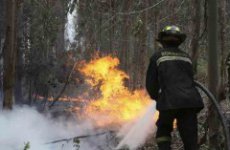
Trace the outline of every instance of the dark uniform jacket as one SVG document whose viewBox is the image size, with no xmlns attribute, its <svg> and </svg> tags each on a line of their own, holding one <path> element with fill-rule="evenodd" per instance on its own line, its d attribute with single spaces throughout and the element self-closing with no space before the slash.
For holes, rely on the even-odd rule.
<svg viewBox="0 0 230 150">
<path fill-rule="evenodd" d="M 146 82 L 146 87 L 149 94 L 151 98 L 157 101 L 157 109 L 160 110 L 178 109 L 189 108 L 196 108 L 199 110 L 203 108 L 203 104 L 202 99 L 198 91 L 194 85 L 192 63 L 190 58 L 187 53 L 184 52 L 177 48 L 167 48 L 155 53 L 151 58 L 147 73 Z"/>
</svg>

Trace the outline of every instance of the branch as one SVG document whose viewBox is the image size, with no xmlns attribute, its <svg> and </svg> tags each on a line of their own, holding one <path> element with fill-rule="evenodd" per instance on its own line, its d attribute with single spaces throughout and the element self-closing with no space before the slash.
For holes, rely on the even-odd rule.
<svg viewBox="0 0 230 150">
<path fill-rule="evenodd" d="M 126 12 L 119 12 L 115 14 L 119 15 L 130 15 L 142 13 L 151 9 L 158 6 L 160 4 L 166 0 L 162 0 L 157 3 L 151 6 L 138 11 L 133 11 L 125 13 Z"/>
<path fill-rule="evenodd" d="M 182 7 L 183 3 L 184 5 L 185 0 L 182 0 L 180 5 L 178 9 L 173 13 L 159 20 L 159 22 L 163 21 L 168 18 L 174 15 L 179 12 Z"/>
<path fill-rule="evenodd" d="M 202 38 L 205 34 L 207 30 L 207 22 L 208 18 L 207 13 L 207 0 L 205 0 L 204 7 L 204 29 L 202 33 L 199 38 L 199 39 L 203 39 Z"/>
<path fill-rule="evenodd" d="M 114 133 L 114 131 L 104 131 L 104 132 L 93 134 L 86 135 L 82 135 L 70 138 L 63 139 L 52 141 L 44 144 L 53 144 L 63 142 L 68 142 L 72 140 L 74 141 L 78 141 L 80 139 L 88 138 L 96 136 L 100 136 L 108 133 L 112 134 L 110 133 Z"/>
<path fill-rule="evenodd" d="M 67 79 L 64 86 L 59 94 L 53 101 L 50 105 L 49 107 L 50 109 L 53 105 L 54 107 L 54 104 L 57 102 L 64 92 L 66 88 L 69 83 L 70 80 L 75 67 L 77 63 L 75 62 L 73 66 L 71 71 L 67 77 Z"/>
</svg>

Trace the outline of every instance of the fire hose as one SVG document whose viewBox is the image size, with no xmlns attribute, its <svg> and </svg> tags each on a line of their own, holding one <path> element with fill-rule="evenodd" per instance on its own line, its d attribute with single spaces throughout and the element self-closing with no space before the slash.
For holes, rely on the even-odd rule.
<svg viewBox="0 0 230 150">
<path fill-rule="evenodd" d="M 221 124 L 223 128 L 225 139 L 227 150 L 230 150 L 230 138 L 229 129 L 226 117 L 225 117 L 221 111 L 221 110 L 220 106 L 218 102 L 214 96 L 205 86 L 200 83 L 196 81 L 195 82 L 195 86 L 205 93 L 211 102 L 212 106 L 213 105 L 217 112 L 217 114 L 220 119 Z"/>
</svg>

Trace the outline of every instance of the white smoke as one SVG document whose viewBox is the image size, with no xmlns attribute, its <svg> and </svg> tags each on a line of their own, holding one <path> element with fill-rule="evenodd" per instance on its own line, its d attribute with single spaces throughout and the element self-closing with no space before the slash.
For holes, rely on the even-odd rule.
<svg viewBox="0 0 230 150">
<path fill-rule="evenodd" d="M 73 143 L 72 137 L 84 135 L 93 135 L 99 133 L 95 129 L 93 125 L 89 121 L 85 121 L 80 123 L 72 120 L 68 120 L 64 118 L 54 119 L 47 115 L 42 114 L 35 110 L 35 108 L 23 107 L 16 107 L 11 111 L 5 111 L 1 112 L 0 117 L 0 150 L 21 150 L 25 147 L 25 143 L 29 142 L 30 146 L 30 150 L 74 150 L 78 148 L 75 146 L 80 146 L 80 150 L 96 150 L 101 149 L 98 147 L 106 146 L 108 147 L 103 149 L 112 149 L 112 147 L 117 147 L 114 149 L 119 149 L 126 146 L 133 150 L 144 144 L 149 135 L 153 135 L 156 129 L 155 122 L 153 118 L 156 111 L 154 101 L 146 110 L 142 117 L 133 122 L 126 124 L 117 132 L 117 136 L 121 139 L 120 143 L 116 146 L 112 143 L 108 143 L 106 135 L 102 135 L 84 139 L 80 139 L 80 144 Z M 62 139 L 71 139 L 66 141 L 51 143 L 50 142 L 59 140 Z"/>
<path fill-rule="evenodd" d="M 26 107 L 21 108 L 14 108 L 14 110 L 6 112 L 1 112 L 0 117 L 0 150 L 23 150 L 25 143 L 29 142 L 30 146 L 30 150 L 75 150 L 74 147 L 77 144 L 74 144 L 71 139 L 68 143 L 66 141 L 50 144 L 46 144 L 56 140 L 74 137 L 82 135 L 94 134 L 95 132 L 93 127 L 91 123 L 87 122 L 81 123 L 81 124 L 74 121 L 67 120 L 61 119 L 54 121 L 51 117 L 42 115 L 34 109 Z M 92 143 L 93 139 L 81 140 L 80 138 L 80 149 L 85 150 L 96 150 L 94 143 Z M 103 143 L 105 141 L 104 136 L 99 136 L 101 137 L 97 137 L 97 144 Z"/>
<path fill-rule="evenodd" d="M 140 146 L 144 144 L 149 135 L 153 135 L 155 133 L 156 129 L 154 117 L 155 112 L 156 114 L 156 108 L 154 100 L 149 107 L 146 110 L 142 117 L 141 117 L 136 121 L 134 123 L 128 124 L 124 126 L 123 127 L 118 134 L 119 137 L 123 137 L 121 141 L 116 148 L 116 149 L 120 149 L 124 146 L 129 147 L 129 149 L 134 150 L 138 148 Z"/>
</svg>

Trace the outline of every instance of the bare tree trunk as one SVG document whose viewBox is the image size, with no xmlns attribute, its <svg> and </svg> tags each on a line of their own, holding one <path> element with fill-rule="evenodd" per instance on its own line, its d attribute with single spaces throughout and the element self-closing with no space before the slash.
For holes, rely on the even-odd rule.
<svg viewBox="0 0 230 150">
<path fill-rule="evenodd" d="M 148 34 L 147 33 L 148 29 L 147 31 L 148 25 L 148 15 L 149 17 L 148 11 L 145 11 L 142 15 L 143 25 L 142 32 L 141 30 L 140 45 L 141 43 L 140 48 L 140 56 L 139 54 L 140 66 L 139 70 L 140 72 L 140 87 L 138 88 L 142 88 L 141 89 L 145 87 L 145 76 L 142 76 L 146 73 L 147 67 L 147 62 L 148 64 L 147 57 L 149 47 L 148 49 L 147 44 L 147 38 Z M 147 8 L 148 6 L 148 0 L 144 0 L 143 4 L 143 8 Z"/>
<path fill-rule="evenodd" d="M 128 68 L 128 53 L 129 49 L 128 51 L 129 45 L 127 44 L 129 44 L 128 40 L 129 36 L 128 36 L 130 29 L 129 31 L 130 25 L 130 20 L 128 15 L 125 15 L 123 19 L 124 23 L 122 29 L 123 29 L 122 32 L 122 43 L 121 41 L 122 45 L 121 46 L 122 48 L 120 56 L 121 56 L 121 64 L 124 66 L 122 66 L 124 70 L 127 70 Z M 124 11 L 129 11 L 130 9 L 130 5 L 131 7 L 132 2 L 131 0 L 128 0 L 124 1 L 124 6 L 123 11 L 126 12 Z"/>
<path fill-rule="evenodd" d="M 199 54 L 198 47 L 199 49 L 199 37 L 200 33 L 201 19 L 201 2 L 203 1 L 197 0 L 192 0 L 193 10 L 197 10 L 195 11 L 193 11 L 192 24 L 192 35 L 191 46 L 191 50 L 192 54 L 191 55 L 193 63 L 193 67 L 195 74 L 197 71 L 197 61 Z"/>
<path fill-rule="evenodd" d="M 112 53 L 113 48 L 113 44 L 114 38 L 113 40 L 114 34 L 114 29 L 115 29 L 114 25 L 115 21 L 114 23 L 114 18 L 112 18 L 110 22 L 110 24 L 112 27 L 109 31 L 109 40 L 110 38 L 109 43 L 109 53 Z M 110 1 L 110 11 L 111 17 L 113 17 L 115 12 L 115 1 L 111 0 Z"/>
<path fill-rule="evenodd" d="M 208 27 L 208 43 L 209 61 L 208 71 L 209 75 L 209 87 L 212 93 L 216 96 L 217 96 L 217 85 L 219 85 L 219 81 L 218 66 L 218 54 L 219 56 L 218 49 L 218 45 L 217 41 L 218 37 L 217 28 L 218 28 L 217 21 L 217 4 L 216 0 L 210 0 L 209 3 L 208 8 L 209 6 Z"/>
<path fill-rule="evenodd" d="M 65 16 L 65 12 L 64 3 L 66 3 L 61 1 L 61 0 L 55 0 L 54 3 L 54 8 L 53 8 L 55 12 L 55 15 L 58 19 L 60 21 L 58 26 L 58 30 L 57 39 L 56 39 L 54 47 L 55 47 L 56 53 L 60 53 L 64 51 L 65 50 L 64 46 L 65 46 L 64 42 L 65 42 L 64 38 L 65 26 L 66 17 Z"/>
<path fill-rule="evenodd" d="M 214 95 L 217 99 L 218 92 L 217 91 L 217 87 L 219 86 L 219 82 L 218 57 L 219 53 L 218 52 L 218 33 L 217 28 L 218 30 L 217 19 L 217 11 L 217 0 L 209 0 L 208 3 L 208 85 L 210 90 Z M 209 137 L 210 145 L 209 150 L 221 149 L 216 141 L 218 141 L 217 136 L 219 133 L 219 122 L 218 117 L 215 111 L 211 105 L 209 109 L 210 110 L 208 118 L 209 130 Z"/>
<path fill-rule="evenodd" d="M 17 46 L 16 60 L 15 81 L 15 87 L 14 91 L 15 97 L 15 103 L 18 104 L 22 104 L 23 102 L 22 86 L 23 72 L 23 58 L 24 60 L 23 56 L 25 49 L 25 44 L 23 39 L 24 37 L 24 33 L 23 31 L 24 25 L 26 21 L 23 16 L 25 15 L 23 9 L 23 8 L 25 6 L 21 5 L 22 7 L 18 8 L 18 15 L 17 15 L 19 19 L 17 21 L 17 28 L 18 30 L 17 43 L 18 41 Z"/>
<path fill-rule="evenodd" d="M 218 91 L 219 95 L 218 96 L 220 100 L 224 99 L 225 97 L 225 88 L 226 74 L 225 67 L 226 69 L 225 62 L 227 54 L 226 47 L 226 18 L 227 14 L 226 7 L 226 0 L 222 0 L 220 1 L 219 12 L 219 16 L 220 32 L 220 56 L 221 60 L 220 69 L 220 86 Z"/>
<path fill-rule="evenodd" d="M 5 37 L 5 16 L 6 10 L 5 12 L 6 5 L 6 1 L 0 1 L 0 100 L 2 103 L 3 95 L 3 83 L 2 85 L 3 81 L 2 75 L 3 71 L 3 63 L 2 59 L 3 55 L 3 44 Z"/>
<path fill-rule="evenodd" d="M 4 65 L 3 84 L 4 97 L 3 106 L 4 109 L 12 109 L 13 101 L 13 97 L 14 93 L 13 93 L 15 78 L 15 71 L 16 57 L 17 51 L 16 47 L 17 43 L 17 39 L 16 36 L 17 30 L 16 26 L 17 22 L 16 20 L 17 18 L 16 13 L 17 15 L 17 8 L 20 3 L 19 0 L 7 0 L 6 5 L 6 39 L 4 47 L 4 55 L 3 53 Z"/>
<path fill-rule="evenodd" d="M 154 13 L 154 22 L 155 20 L 154 25 L 154 52 L 156 52 L 158 47 L 157 44 L 158 46 L 158 42 L 156 40 L 158 37 L 158 33 L 160 29 L 158 28 L 160 28 L 159 25 L 160 27 L 159 22 L 159 13 L 160 12 L 156 11 Z"/>
<path fill-rule="evenodd" d="M 3 46 L 2 43 L 4 38 L 5 28 L 4 23 L 5 25 L 5 5 L 6 1 L 0 1 L 0 52 L 2 57 L 2 50 Z"/>
<path fill-rule="evenodd" d="M 173 9 L 172 10 L 171 13 L 175 12 L 177 7 L 178 1 L 176 0 L 177 1 L 173 0 L 171 0 L 168 2 L 169 8 Z M 172 24 L 177 25 L 178 15 L 170 15 L 170 17 L 168 19 L 169 23 Z M 165 8 L 166 12 L 168 12 L 167 8 L 166 10 Z"/>
</svg>

